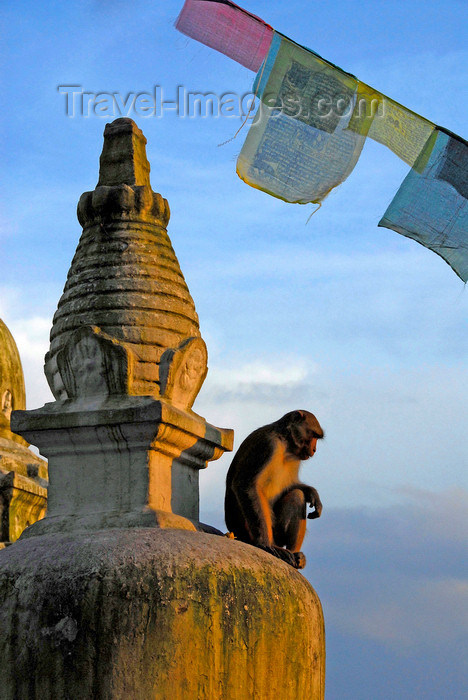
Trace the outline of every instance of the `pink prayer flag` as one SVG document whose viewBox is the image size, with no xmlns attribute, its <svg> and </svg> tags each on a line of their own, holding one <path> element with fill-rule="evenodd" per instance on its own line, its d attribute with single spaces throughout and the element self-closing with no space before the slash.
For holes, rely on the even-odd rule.
<svg viewBox="0 0 468 700">
<path fill-rule="evenodd" d="M 269 50 L 273 35 L 272 27 L 256 16 L 251 14 L 229 0 L 186 0 L 175 25 L 179 31 L 196 40 L 226 55 L 251 70 L 258 71 Z"/>
</svg>

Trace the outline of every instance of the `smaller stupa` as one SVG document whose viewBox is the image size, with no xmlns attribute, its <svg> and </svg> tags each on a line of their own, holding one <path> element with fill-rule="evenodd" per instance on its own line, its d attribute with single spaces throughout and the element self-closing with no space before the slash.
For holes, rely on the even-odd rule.
<svg viewBox="0 0 468 700">
<path fill-rule="evenodd" d="M 4 322 L 0 318 L 0 549 L 17 540 L 25 528 L 45 516 L 47 501 L 47 463 L 28 449 L 29 445 L 22 437 L 12 432 L 10 422 L 12 411 L 17 409 L 24 410 L 26 406 L 24 377 L 19 353 L 13 337 Z"/>
</svg>

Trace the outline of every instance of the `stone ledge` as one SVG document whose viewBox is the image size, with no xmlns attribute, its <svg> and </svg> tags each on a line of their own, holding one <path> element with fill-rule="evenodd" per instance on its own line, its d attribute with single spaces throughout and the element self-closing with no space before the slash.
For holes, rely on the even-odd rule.
<svg viewBox="0 0 468 700">
<path fill-rule="evenodd" d="M 232 450 L 234 433 L 232 429 L 217 428 L 192 411 L 186 411 L 177 408 L 163 399 L 155 399 L 151 397 L 127 396 L 111 396 L 106 398 L 99 397 L 80 400 L 63 400 L 45 404 L 42 408 L 26 411 L 14 411 L 12 415 L 12 426 L 16 433 L 25 434 L 68 428 L 81 427 L 110 426 L 129 423 L 145 423 L 151 421 L 171 426 L 194 437 L 200 438 L 224 451 Z"/>
</svg>

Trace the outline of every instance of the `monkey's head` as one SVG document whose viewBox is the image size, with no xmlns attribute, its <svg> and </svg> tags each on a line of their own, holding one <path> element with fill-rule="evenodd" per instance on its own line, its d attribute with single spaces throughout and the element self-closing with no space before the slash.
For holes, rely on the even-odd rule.
<svg viewBox="0 0 468 700">
<path fill-rule="evenodd" d="M 278 422 L 278 431 L 287 441 L 289 451 L 300 460 L 305 460 L 313 456 L 315 452 L 316 440 L 324 438 L 324 432 L 317 419 L 313 414 L 305 410 L 297 410 L 286 414 Z"/>
</svg>

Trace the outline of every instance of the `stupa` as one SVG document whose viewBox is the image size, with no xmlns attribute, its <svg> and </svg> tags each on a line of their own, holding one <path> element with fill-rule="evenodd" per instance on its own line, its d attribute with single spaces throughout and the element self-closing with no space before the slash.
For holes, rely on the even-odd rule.
<svg viewBox="0 0 468 700">
<path fill-rule="evenodd" d="M 16 409 L 25 410 L 26 400 L 24 379 L 20 356 L 14 339 L 4 322 L 0 318 L 0 549 L 17 540 L 25 528 L 45 516 L 47 501 L 47 463 L 31 451 L 28 442 L 11 430 L 10 420 L 12 411 Z"/>
</svg>

